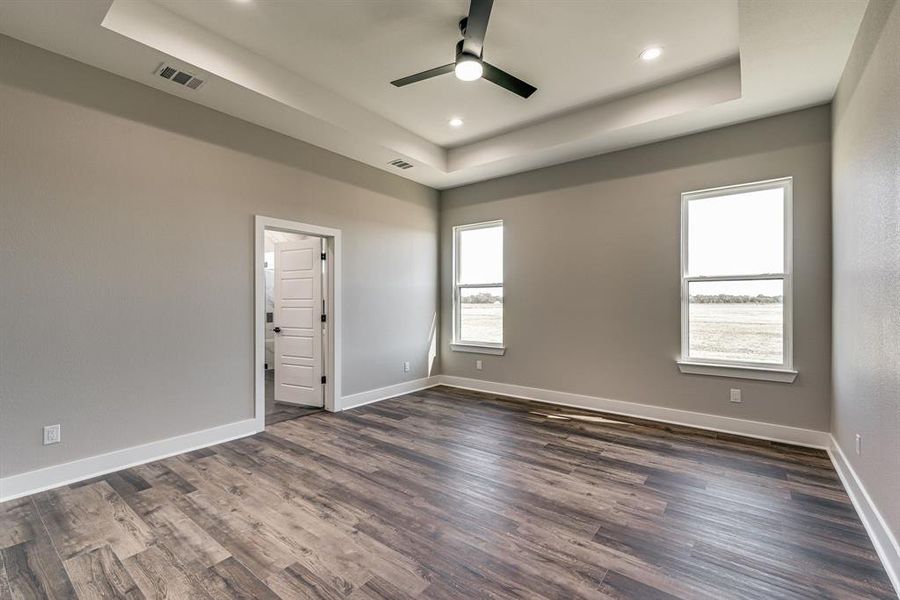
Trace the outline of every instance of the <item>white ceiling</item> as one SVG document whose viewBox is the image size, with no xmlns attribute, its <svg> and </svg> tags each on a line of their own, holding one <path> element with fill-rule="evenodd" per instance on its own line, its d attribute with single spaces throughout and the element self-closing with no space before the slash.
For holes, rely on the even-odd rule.
<svg viewBox="0 0 900 600">
<path fill-rule="evenodd" d="M 457 20 L 467 12 L 467 0 L 307 0 L 303 2 L 256 0 L 48 0 L 37 2 L 0 1 L 0 32 L 437 188 L 445 188 L 827 102 L 832 97 L 868 0 L 674 0 L 633 2 L 622 0 L 496 0 L 485 43 L 485 59 L 539 87 L 527 101 L 485 81 L 463 83 L 449 75 L 397 89 L 388 81 L 453 60 Z M 154 75 L 155 68 L 165 60 L 207 79 L 203 87 L 194 92 Z M 640 50 L 653 44 L 664 47 L 664 55 L 653 64 L 639 61 Z M 399 157 L 415 166 L 400 172 L 386 163 Z M 454 130 L 446 123 L 451 116 L 462 116 L 466 125 Z"/>
<path fill-rule="evenodd" d="M 202 0 L 154 0 L 158 4 L 370 110 L 441 146 L 455 146 L 663 80 L 710 68 L 738 56 L 738 0 L 650 1 L 543 2 L 514 0 L 495 1 L 485 43 L 485 59 L 538 87 L 538 91 L 527 101 L 486 81 L 462 82 L 450 74 L 398 90 L 389 81 L 453 61 L 459 34 L 457 23 L 468 11 L 468 0 L 404 2 L 311 0 L 304 2 L 210 2 Z M 666 59 L 645 64 L 638 54 L 649 45 L 665 45 Z M 465 126 L 454 130 L 447 122 L 453 116 L 464 118 Z"/>
</svg>

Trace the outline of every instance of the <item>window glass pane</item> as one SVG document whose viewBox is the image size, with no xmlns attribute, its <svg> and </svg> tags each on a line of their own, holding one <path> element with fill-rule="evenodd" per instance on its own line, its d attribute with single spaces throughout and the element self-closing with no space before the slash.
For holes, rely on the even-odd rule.
<svg viewBox="0 0 900 600">
<path fill-rule="evenodd" d="M 501 225 L 490 227 L 459 231 L 459 283 L 467 284 L 476 283 L 503 283 L 503 229 Z"/>
<path fill-rule="evenodd" d="M 783 364 L 783 323 L 784 313 L 782 280 L 746 281 L 689 282 L 689 358 L 694 359 L 706 359 Z"/>
<path fill-rule="evenodd" d="M 780 188 L 707 198 L 688 201 L 688 275 L 743 275 L 769 273 L 782 273 L 784 268 L 784 189 Z"/>
<path fill-rule="evenodd" d="M 459 289 L 460 297 L 460 341 L 503 343 L 503 288 L 463 288 Z"/>
</svg>

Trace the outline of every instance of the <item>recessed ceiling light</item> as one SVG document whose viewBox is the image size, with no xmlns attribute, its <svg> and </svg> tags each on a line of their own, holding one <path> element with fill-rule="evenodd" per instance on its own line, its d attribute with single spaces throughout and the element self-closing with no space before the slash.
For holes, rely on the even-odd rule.
<svg viewBox="0 0 900 600">
<path fill-rule="evenodd" d="M 662 48 L 653 46 L 655 47 L 649 47 L 643 50 L 640 55 L 640 58 L 645 61 L 652 61 L 660 57 L 662 53 Z"/>
<path fill-rule="evenodd" d="M 450 119 L 448 123 L 452 127 L 456 128 L 461 127 L 464 123 L 462 119 L 458 117 L 455 117 Z"/>
</svg>

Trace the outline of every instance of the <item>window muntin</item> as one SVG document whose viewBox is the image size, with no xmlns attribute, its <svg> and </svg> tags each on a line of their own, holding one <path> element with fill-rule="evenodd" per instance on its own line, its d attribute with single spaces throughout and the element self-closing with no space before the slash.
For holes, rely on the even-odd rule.
<svg viewBox="0 0 900 600">
<path fill-rule="evenodd" d="M 453 246 L 454 265 L 453 314 L 453 340 L 455 344 L 494 347 L 501 348 L 503 343 L 503 227 L 502 220 L 454 227 Z"/>
<path fill-rule="evenodd" d="M 682 194 L 682 361 L 725 365 L 792 369 L 791 308 L 791 178 Z"/>
</svg>

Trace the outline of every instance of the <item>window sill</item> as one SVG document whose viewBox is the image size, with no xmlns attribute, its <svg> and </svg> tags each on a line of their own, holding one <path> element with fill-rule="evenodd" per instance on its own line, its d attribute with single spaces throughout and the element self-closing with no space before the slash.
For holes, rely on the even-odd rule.
<svg viewBox="0 0 900 600">
<path fill-rule="evenodd" d="M 799 373 L 795 370 L 776 368 L 717 364 L 688 361 L 677 361 L 678 367 L 681 373 L 748 379 L 788 383 L 793 383 Z"/>
<path fill-rule="evenodd" d="M 450 343 L 451 350 L 455 352 L 463 352 L 501 356 L 505 354 L 506 348 L 501 346 L 488 346 L 472 344 L 458 343 Z"/>
</svg>

